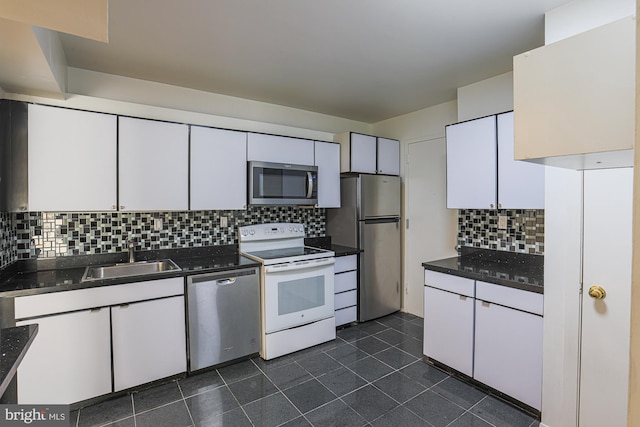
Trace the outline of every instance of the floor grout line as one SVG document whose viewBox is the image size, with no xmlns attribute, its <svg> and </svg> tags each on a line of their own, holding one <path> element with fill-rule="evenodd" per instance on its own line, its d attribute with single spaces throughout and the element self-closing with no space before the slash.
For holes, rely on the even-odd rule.
<svg viewBox="0 0 640 427">
<path fill-rule="evenodd" d="M 447 397 L 448 392 L 440 387 L 447 380 L 455 377 L 446 372 L 431 365 L 425 365 L 444 374 L 444 378 L 427 385 L 405 374 L 403 370 L 415 365 L 424 364 L 424 360 L 399 346 L 408 343 L 408 350 L 417 350 L 417 344 L 422 342 L 416 337 L 421 321 L 419 317 L 407 318 L 392 314 L 388 324 L 374 320 L 358 330 L 358 325 L 338 330 L 335 341 L 319 344 L 320 348 L 302 349 L 297 357 L 294 352 L 284 363 L 269 365 L 268 360 L 261 364 L 255 357 L 247 360 L 247 369 L 256 370 L 248 375 L 244 367 L 228 372 L 239 377 L 230 382 L 221 372 L 225 367 L 214 370 L 221 383 L 201 391 L 194 387 L 197 392 L 187 397 L 180 379 L 174 381 L 182 398 L 138 413 L 133 393 L 129 393 L 133 422 L 137 426 L 137 416 L 175 403 L 180 399 L 185 406 L 192 425 L 196 425 L 193 413 L 187 404 L 187 399 L 224 387 L 232 396 L 237 406 L 231 409 L 223 410 L 216 415 L 220 417 L 229 412 L 239 408 L 252 426 L 256 425 L 249 415 L 245 407 L 280 393 L 286 402 L 294 408 L 297 414 L 283 425 L 299 418 L 313 425 L 307 415 L 313 412 L 339 402 L 363 420 L 363 425 L 371 426 L 378 420 L 402 407 L 429 425 L 433 424 L 405 405 L 409 402 L 430 391 L 463 411 L 446 425 L 449 426 L 468 414 L 494 426 L 490 421 L 471 411 L 490 396 L 486 393 L 482 398 L 467 408 L 461 405 L 467 403 L 467 399 L 459 404 Z M 367 419 L 344 399 L 370 386 L 390 400 L 389 404 L 393 403 L 393 407 L 371 420 Z M 305 412 L 301 411 L 286 394 L 291 388 L 311 382 L 313 379 L 331 394 L 326 397 L 334 396 L 330 400 Z M 242 405 L 230 386 L 261 374 L 267 382 L 273 386 L 273 392 Z M 363 384 L 354 389 L 339 395 L 322 382 L 322 378 L 339 369 L 343 369 Z M 407 399 L 388 386 L 395 386 L 396 379 L 391 379 L 385 384 L 375 384 L 397 373 L 403 376 L 398 378 L 400 388 L 406 379 L 423 389 Z M 357 373 L 355 367 L 368 359 L 367 363 L 379 364 L 390 371 L 370 380 Z M 279 386 L 272 378 L 274 371 L 294 365 L 305 376 L 292 377 L 293 382 L 289 386 L 285 373 Z M 370 340 L 360 343 L 366 347 L 384 347 L 371 353 L 358 346 L 358 342 L 372 337 L 376 341 Z M 74 425 L 79 427 L 82 415 L 82 409 L 78 409 Z M 397 395 L 397 399 L 382 389 L 380 385 Z M 385 340 L 381 334 L 385 334 L 388 341 L 400 341 L 394 344 Z M 534 418 L 528 427 L 537 425 Z M 382 358 L 384 352 L 389 362 L 385 362 Z M 341 386 L 337 379 L 333 379 L 337 387 Z M 411 329 L 410 333 L 404 333 L 403 329 Z M 401 353 L 389 351 L 393 348 Z M 341 383 L 350 387 L 349 382 Z"/>
</svg>

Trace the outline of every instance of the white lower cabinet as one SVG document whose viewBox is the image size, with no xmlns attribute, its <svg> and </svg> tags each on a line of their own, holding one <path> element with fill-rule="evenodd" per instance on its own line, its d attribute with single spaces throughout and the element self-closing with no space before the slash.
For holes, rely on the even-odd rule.
<svg viewBox="0 0 640 427">
<path fill-rule="evenodd" d="M 474 299 L 470 297 L 453 293 L 430 287 L 425 287 L 424 292 L 424 354 L 468 376 L 473 376 L 473 351 Z"/>
<path fill-rule="evenodd" d="M 543 309 L 543 298 L 542 294 L 431 271 L 425 269 L 424 308 L 424 354 L 431 359 L 444 364 L 480 382 L 536 409 L 541 410 Z"/>
<path fill-rule="evenodd" d="M 16 325 L 39 324 L 39 330 L 17 373 L 19 404 L 71 404 L 177 374 L 186 371 L 186 338 L 184 296 L 184 278 L 178 277 L 129 284 L 106 286 L 21 297 L 15 299 Z"/>
<path fill-rule="evenodd" d="M 183 296 L 174 297 L 111 307 L 114 383 L 114 391 L 118 391 L 177 374 L 186 371 L 185 309 Z"/>
<path fill-rule="evenodd" d="M 109 331 L 109 308 L 102 308 L 48 316 L 16 322 L 18 326 L 37 323 L 39 327 L 38 333 L 20 366 L 17 374 L 18 404 L 67 404 L 110 393 L 111 389 L 111 341 Z"/>
<path fill-rule="evenodd" d="M 476 300 L 474 370 L 474 378 L 538 410 L 541 408 L 543 317 L 537 315 L 479 300 Z"/>
<path fill-rule="evenodd" d="M 335 289 L 335 321 L 336 327 L 344 325 L 356 321 L 357 317 L 357 255 L 347 255 L 349 256 L 337 257 L 334 268 L 335 274 L 335 279 L 334 283 Z"/>
</svg>

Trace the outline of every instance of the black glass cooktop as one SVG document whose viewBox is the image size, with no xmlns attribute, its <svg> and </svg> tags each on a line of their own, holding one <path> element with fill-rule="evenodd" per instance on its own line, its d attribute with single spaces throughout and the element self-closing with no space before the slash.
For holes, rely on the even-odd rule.
<svg viewBox="0 0 640 427">
<path fill-rule="evenodd" d="M 303 247 L 294 247 L 250 252 L 249 255 L 265 260 L 269 260 L 301 256 L 310 256 L 314 255 L 327 253 L 328 251 L 321 249 L 310 247 L 305 246 Z"/>
</svg>

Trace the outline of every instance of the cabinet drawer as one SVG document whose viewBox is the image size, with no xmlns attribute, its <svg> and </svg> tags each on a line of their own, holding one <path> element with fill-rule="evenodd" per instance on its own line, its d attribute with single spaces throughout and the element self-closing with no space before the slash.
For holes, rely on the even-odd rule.
<svg viewBox="0 0 640 427">
<path fill-rule="evenodd" d="M 543 316 L 543 294 L 536 293 L 499 285 L 478 281 L 476 284 L 476 298 L 483 301 L 490 302 Z"/>
<path fill-rule="evenodd" d="M 356 305 L 351 307 L 344 308 L 335 311 L 335 321 L 336 327 L 356 321 L 357 315 L 357 309 Z"/>
<path fill-rule="evenodd" d="M 350 271 L 344 273 L 336 274 L 334 279 L 335 293 L 339 293 L 347 291 L 357 289 L 357 271 Z"/>
<path fill-rule="evenodd" d="M 474 297 L 475 292 L 474 280 L 457 276 L 436 272 L 429 270 L 425 270 L 425 285 L 447 291 L 471 297 Z"/>
<path fill-rule="evenodd" d="M 347 271 L 353 270 L 357 270 L 357 255 L 351 255 L 347 256 L 341 257 L 336 257 L 335 262 L 335 273 L 341 273 Z"/>
<path fill-rule="evenodd" d="M 15 318 L 20 319 L 51 314 L 67 312 L 90 308 L 106 306 L 184 294 L 184 279 L 180 277 L 118 285 L 106 286 L 77 290 L 56 292 L 45 294 L 21 297 L 15 298 Z"/>
<path fill-rule="evenodd" d="M 345 292 L 335 295 L 335 308 L 336 310 L 351 306 L 355 306 L 357 303 L 357 291 L 356 290 Z"/>
</svg>

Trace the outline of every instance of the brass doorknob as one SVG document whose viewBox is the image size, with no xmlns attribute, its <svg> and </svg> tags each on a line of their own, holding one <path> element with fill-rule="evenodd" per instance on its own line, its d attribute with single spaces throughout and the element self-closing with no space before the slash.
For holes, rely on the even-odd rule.
<svg viewBox="0 0 640 427">
<path fill-rule="evenodd" d="M 606 293 L 605 289 L 598 285 L 595 285 L 590 287 L 588 292 L 589 296 L 590 296 L 595 299 L 600 300 L 604 299 L 606 297 Z"/>
</svg>

